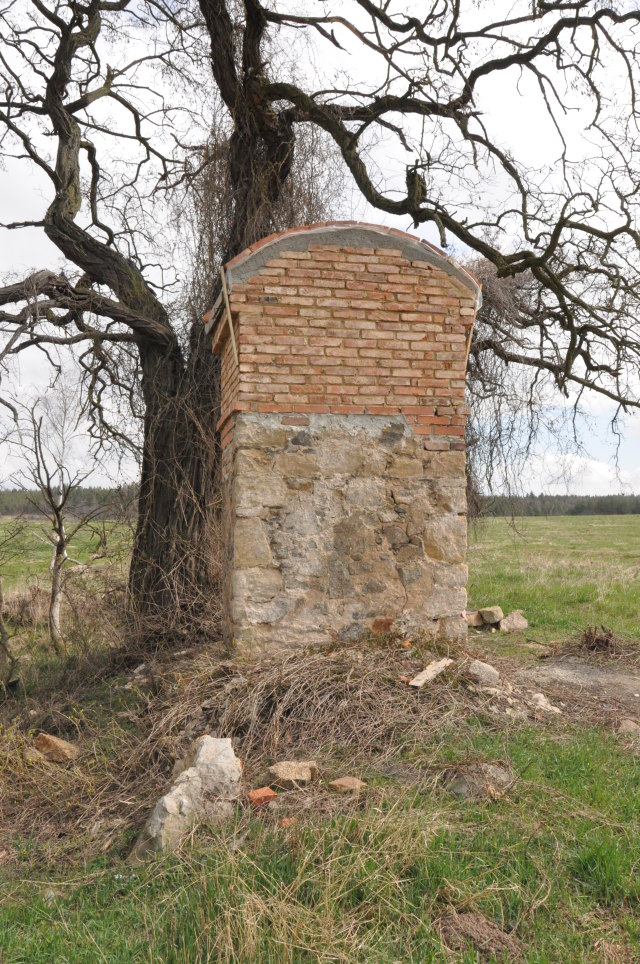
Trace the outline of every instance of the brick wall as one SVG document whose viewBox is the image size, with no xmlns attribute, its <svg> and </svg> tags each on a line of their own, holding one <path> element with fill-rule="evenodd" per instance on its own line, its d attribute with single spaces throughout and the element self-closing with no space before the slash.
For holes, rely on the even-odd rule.
<svg viewBox="0 0 640 964">
<path fill-rule="evenodd" d="M 310 243 L 307 250 L 282 250 L 242 284 L 234 284 L 229 295 L 240 359 L 236 366 L 225 318 L 220 320 L 216 350 L 222 357 L 222 408 L 219 426 L 225 444 L 229 442 L 228 418 L 235 411 L 317 414 L 404 414 L 416 434 L 425 435 L 425 447 L 438 450 L 463 446 L 465 419 L 464 381 L 467 338 L 475 316 L 475 298 L 469 288 L 434 265 L 408 258 L 399 248 L 343 246 L 337 243 Z M 227 267 L 247 257 L 244 253 Z"/>
</svg>

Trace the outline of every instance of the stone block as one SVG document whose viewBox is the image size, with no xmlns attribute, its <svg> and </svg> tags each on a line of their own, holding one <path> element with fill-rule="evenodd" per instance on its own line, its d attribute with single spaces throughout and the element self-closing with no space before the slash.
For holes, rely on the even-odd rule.
<svg viewBox="0 0 640 964">
<path fill-rule="evenodd" d="M 283 478 L 273 473 L 270 459 L 261 471 L 244 472 L 242 469 L 238 469 L 233 481 L 232 496 L 238 514 L 242 514 L 243 510 L 248 514 L 264 514 L 265 508 L 282 507 L 287 503 L 287 488 Z"/>
<path fill-rule="evenodd" d="M 42 732 L 36 737 L 35 744 L 35 748 L 42 756 L 48 760 L 61 763 L 72 762 L 76 760 L 81 754 L 80 747 L 56 736 Z"/>
<path fill-rule="evenodd" d="M 421 459 L 408 457 L 404 455 L 399 455 L 394 457 L 387 471 L 388 478 L 420 478 L 424 475 L 423 463 Z"/>
<path fill-rule="evenodd" d="M 234 444 L 239 449 L 251 449 L 260 448 L 265 450 L 272 449 L 276 450 L 284 448 L 287 442 L 288 434 L 286 428 L 273 424 L 272 420 L 259 416 L 253 419 L 249 414 L 236 418 L 234 433 Z"/>
<path fill-rule="evenodd" d="M 232 573 L 231 581 L 234 598 L 250 599 L 255 603 L 265 603 L 271 601 L 284 587 L 282 575 L 279 570 L 272 568 L 257 568 L 253 569 L 246 569 Z"/>
<path fill-rule="evenodd" d="M 446 515 L 438 517 L 433 517 L 426 523 L 422 535 L 423 544 L 426 555 L 435 560 L 441 560 L 448 563 L 464 563 L 466 556 L 467 537 L 466 518 L 459 516 Z"/>
<path fill-rule="evenodd" d="M 473 627 L 479 627 L 483 626 L 483 620 L 480 612 L 476 610 L 477 611 L 466 611 L 465 614 L 466 621 L 468 626 Z"/>
<path fill-rule="evenodd" d="M 283 789 L 288 790 L 308 785 L 318 777 L 318 764 L 314 761 L 282 761 L 269 767 L 269 775 L 273 784 Z"/>
<path fill-rule="evenodd" d="M 313 453 L 302 451 L 297 452 L 288 450 L 276 457 L 274 461 L 274 471 L 286 479 L 312 479 L 318 476 L 318 469 L 317 460 Z"/>
<path fill-rule="evenodd" d="M 237 519 L 234 530 L 234 554 L 233 563 L 236 569 L 244 569 L 270 566 L 272 560 L 266 527 L 260 518 L 254 517 Z"/>
<path fill-rule="evenodd" d="M 504 617 L 501 607 L 497 605 L 483 608 L 482 607 L 479 611 L 484 623 L 488 625 L 498 625 Z"/>
<path fill-rule="evenodd" d="M 517 610 L 510 613 L 501 620 L 499 624 L 499 629 L 507 633 L 527 630 L 528 626 L 528 621 L 524 616 L 521 610 Z"/>
<path fill-rule="evenodd" d="M 329 787 L 336 792 L 345 794 L 348 793 L 357 793 L 366 788 L 366 783 L 358 778 L 351 776 L 345 776 L 335 779 L 329 783 Z"/>
</svg>

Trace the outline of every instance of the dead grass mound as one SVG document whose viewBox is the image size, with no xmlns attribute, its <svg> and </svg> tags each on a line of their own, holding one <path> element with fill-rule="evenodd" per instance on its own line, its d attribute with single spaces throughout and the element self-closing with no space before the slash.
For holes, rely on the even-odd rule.
<svg viewBox="0 0 640 964">
<path fill-rule="evenodd" d="M 481 914 L 474 912 L 459 913 L 451 908 L 438 920 L 437 927 L 444 943 L 452 952 L 461 953 L 472 948 L 480 955 L 480 959 L 484 961 L 506 960 L 515 962 L 524 961 L 522 943 L 513 935 L 505 932 L 493 921 Z"/>
<path fill-rule="evenodd" d="M 212 731 L 234 737 L 244 754 L 253 757 L 274 756 L 294 746 L 296 752 L 330 754 L 339 748 L 361 755 L 372 753 L 383 754 L 397 747 L 419 742 L 428 731 L 469 701 L 464 694 L 439 681 L 420 691 L 408 690 L 404 680 L 423 668 L 424 659 L 392 645 L 378 648 L 309 651 L 249 665 L 228 664 L 216 669 L 208 697 L 202 704 Z"/>
<path fill-rule="evenodd" d="M 83 857 L 108 849 L 128 829 L 138 829 L 152 804 L 168 786 L 174 764 L 195 738 L 204 732 L 230 737 L 244 762 L 247 784 L 275 758 L 313 756 L 326 764 L 332 759 L 355 765 L 374 754 L 378 762 L 425 739 L 449 721 L 464 719 L 474 708 L 473 696 L 453 679 L 439 679 L 420 691 L 408 689 L 405 680 L 423 667 L 428 656 L 421 648 L 407 651 L 398 641 L 359 648 L 299 652 L 280 658 L 243 663 L 224 661 L 216 645 L 206 652 L 146 655 L 143 666 L 123 668 L 112 651 L 106 653 L 102 674 L 97 676 L 93 665 L 86 670 L 86 687 L 82 689 L 82 660 L 77 660 L 68 676 L 68 689 L 62 685 L 21 701 L 7 700 L 0 708 L 3 737 L 0 743 L 0 839 L 25 835 L 46 850 L 48 842 L 68 838 L 71 851 Z M 29 760 L 29 749 L 40 730 L 71 740 L 83 749 L 79 761 L 67 766 Z"/>
</svg>

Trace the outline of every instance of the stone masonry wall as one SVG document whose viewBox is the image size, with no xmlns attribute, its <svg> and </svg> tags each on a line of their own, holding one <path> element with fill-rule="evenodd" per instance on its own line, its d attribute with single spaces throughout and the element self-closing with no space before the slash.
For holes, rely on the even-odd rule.
<svg viewBox="0 0 640 964">
<path fill-rule="evenodd" d="M 226 634 L 240 644 L 260 651 L 273 645 L 298 646 L 340 637 L 356 639 L 383 616 L 402 632 L 423 632 L 432 638 L 463 639 L 467 629 L 462 615 L 466 602 L 466 541 L 464 453 L 456 451 L 435 452 L 424 448 L 424 436 L 414 435 L 404 416 L 238 414 L 233 441 L 224 452 L 229 518 L 226 529 L 234 531 L 230 547 Z"/>
<path fill-rule="evenodd" d="M 222 411 L 218 425 L 222 438 L 226 544 L 225 635 L 238 644 L 258 649 L 304 645 L 338 636 L 355 638 L 381 619 L 401 630 L 454 639 L 464 636 L 466 528 L 464 449 L 466 348 L 480 292 L 473 278 L 438 251 L 401 232 L 367 226 L 318 225 L 266 239 L 226 265 L 229 297 L 239 358 L 236 365 L 224 311 L 212 313 L 213 348 L 222 357 Z"/>
</svg>

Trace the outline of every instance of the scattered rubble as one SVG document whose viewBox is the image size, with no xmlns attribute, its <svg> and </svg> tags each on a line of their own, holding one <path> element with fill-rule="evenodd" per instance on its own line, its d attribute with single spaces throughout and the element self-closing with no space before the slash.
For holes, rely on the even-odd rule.
<svg viewBox="0 0 640 964">
<path fill-rule="evenodd" d="M 484 622 L 482 616 L 480 612 L 476 610 L 477 611 L 469 611 L 465 612 L 465 618 L 468 626 L 473 628 L 474 627 L 478 628 L 483 626 Z"/>
<path fill-rule="evenodd" d="M 444 658 L 442 659 L 430 662 L 426 668 L 409 681 L 410 686 L 416 688 L 422 688 L 428 682 L 430 682 L 438 676 L 449 666 L 454 662 L 451 658 Z"/>
<path fill-rule="evenodd" d="M 522 631 L 527 629 L 529 624 L 527 620 L 524 616 L 522 610 L 515 610 L 503 618 L 500 622 L 499 629 L 504 632 L 508 633 Z"/>
<path fill-rule="evenodd" d="M 447 658 L 431 661 L 424 670 L 411 679 L 405 676 L 399 677 L 399 681 L 407 683 L 416 690 L 441 676 L 445 669 L 452 667 L 454 678 L 460 679 L 465 685 L 468 691 L 486 699 L 485 709 L 492 714 L 518 720 L 529 718 L 540 720 L 543 715 L 560 715 L 562 710 L 551 703 L 543 693 L 530 691 L 521 686 L 515 687 L 510 681 L 501 679 L 500 671 L 490 664 L 476 658 L 469 662 Z"/>
<path fill-rule="evenodd" d="M 465 611 L 464 616 L 468 626 L 472 628 L 481 628 L 489 632 L 502 631 L 506 633 L 522 631 L 528 628 L 528 622 L 524 615 L 522 610 L 515 610 L 505 616 L 501 607 L 496 605 L 473 611 Z"/>
<path fill-rule="evenodd" d="M 194 824 L 202 819 L 215 820 L 225 819 L 233 814 L 233 805 L 240 795 L 242 770 L 242 764 L 235 754 L 230 739 L 220 739 L 205 735 L 198 739 L 183 762 L 185 767 L 177 776 L 170 790 L 158 801 L 139 838 L 131 856 L 134 861 L 139 861 L 155 852 L 175 848 Z"/>
<path fill-rule="evenodd" d="M 537 710 L 547 713 L 556 714 L 561 714 L 562 711 L 559 708 L 552 705 L 543 693 L 536 693 L 532 695 L 531 699 Z"/>
<path fill-rule="evenodd" d="M 296 789 L 301 786 L 306 786 L 318 778 L 318 764 L 314 761 L 282 761 L 271 766 L 268 770 L 272 784 L 286 790 Z"/>
<path fill-rule="evenodd" d="M 55 762 L 62 763 L 75 761 L 81 755 L 81 749 L 77 746 L 55 736 L 41 732 L 37 737 L 34 745 L 36 750 L 46 759 Z"/>
<path fill-rule="evenodd" d="M 339 793 L 357 793 L 366 787 L 366 783 L 358 778 L 351 776 L 346 776 L 335 779 L 329 783 L 329 787 L 333 790 Z"/>
<path fill-rule="evenodd" d="M 444 773 L 444 782 L 448 790 L 455 795 L 465 799 L 481 799 L 487 797 L 491 799 L 498 799 L 502 797 L 513 781 L 513 776 L 510 770 L 505 766 L 492 763 L 479 763 L 448 770 Z"/>
</svg>

